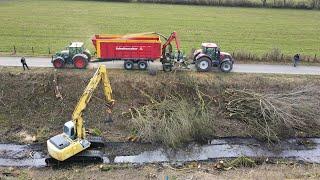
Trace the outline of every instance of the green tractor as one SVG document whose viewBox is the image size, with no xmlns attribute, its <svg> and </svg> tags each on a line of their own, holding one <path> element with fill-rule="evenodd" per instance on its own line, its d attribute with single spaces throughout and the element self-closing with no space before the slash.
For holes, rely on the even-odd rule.
<svg viewBox="0 0 320 180">
<path fill-rule="evenodd" d="M 56 53 L 56 54 L 52 56 L 52 63 L 55 68 L 62 68 L 67 64 L 72 64 L 75 68 L 80 69 L 85 69 L 88 64 L 88 63 L 91 59 L 91 55 L 90 51 L 84 48 L 84 43 L 80 42 L 72 42 L 66 49 Z"/>
</svg>

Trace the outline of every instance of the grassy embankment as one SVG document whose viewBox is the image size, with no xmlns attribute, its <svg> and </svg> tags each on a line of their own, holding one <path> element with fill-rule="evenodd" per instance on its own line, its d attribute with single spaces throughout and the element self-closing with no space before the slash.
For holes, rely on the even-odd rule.
<svg viewBox="0 0 320 180">
<path fill-rule="evenodd" d="M 1 42 L 0 51 L 3 55 L 13 53 L 13 46 L 15 46 L 18 54 L 32 54 L 32 46 L 36 55 L 48 55 L 48 47 L 52 52 L 57 51 L 64 47 L 71 41 L 84 41 L 91 50 L 93 50 L 90 40 L 93 34 L 104 33 L 116 33 L 120 34 L 155 31 L 168 35 L 175 30 L 180 34 L 183 50 L 188 53 L 194 48 L 198 48 L 202 42 L 212 41 L 220 44 L 223 51 L 243 53 L 237 55 L 238 59 L 255 59 L 254 55 L 261 56 L 271 52 L 267 60 L 281 59 L 282 54 L 291 56 L 298 52 L 304 55 L 310 56 L 310 62 L 316 53 L 319 57 L 320 27 L 320 11 L 314 11 L 279 9 L 239 8 L 193 6 L 175 5 L 107 2 L 99 1 L 38 1 L 34 0 L 18 1 L 5 1 L 0 4 L 0 20 L 2 24 L 0 31 Z"/>
<path fill-rule="evenodd" d="M 110 70 L 109 74 L 116 102 L 113 113 L 114 124 L 104 124 L 106 114 L 101 88 L 95 93 L 84 115 L 89 129 L 98 128 L 109 141 L 124 141 L 127 136 L 132 134 L 139 135 L 143 141 L 162 144 L 169 146 L 176 147 L 191 141 L 203 141 L 215 137 L 240 136 L 250 136 L 259 138 L 263 140 L 276 141 L 283 138 L 298 136 L 319 136 L 319 106 L 314 105 L 319 102 L 319 91 L 314 94 L 304 93 L 282 96 L 280 102 L 276 100 L 270 95 L 287 93 L 299 87 L 313 86 L 317 88 L 320 81 L 318 76 L 255 75 L 247 74 L 232 74 L 183 72 L 174 74 L 161 73 L 156 76 L 150 76 L 145 72 L 134 71 L 130 72 L 115 70 Z M 57 71 L 58 81 L 63 99 L 56 98 L 53 81 L 54 73 L 53 69 L 33 69 L 33 71 L 21 72 L 15 68 L 7 68 L 1 67 L 0 82 L 0 113 L 1 119 L 0 142 L 25 142 L 26 135 L 35 136 L 39 142 L 43 142 L 49 137 L 61 132 L 63 124 L 71 118 L 71 114 L 77 102 L 93 71 L 82 70 Z M 226 93 L 226 89 L 233 89 L 240 90 L 247 89 L 265 95 L 250 99 L 250 96 L 245 96 L 246 100 L 236 106 L 230 102 L 230 94 Z M 247 102 L 252 104 L 247 113 L 242 111 Z M 267 105 L 259 106 L 259 101 L 272 104 L 276 110 Z M 278 113 L 279 109 L 286 113 Z M 298 106 L 299 112 L 294 109 Z M 240 98 L 236 95 L 234 99 Z"/>
</svg>

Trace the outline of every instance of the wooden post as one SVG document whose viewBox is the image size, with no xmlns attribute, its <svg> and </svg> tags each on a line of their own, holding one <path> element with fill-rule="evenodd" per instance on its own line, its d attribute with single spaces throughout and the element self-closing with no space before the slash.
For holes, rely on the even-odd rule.
<svg viewBox="0 0 320 180">
<path fill-rule="evenodd" d="M 13 54 L 16 54 L 16 46 L 13 46 Z"/>
<path fill-rule="evenodd" d="M 48 54 L 51 54 L 50 47 L 48 47 Z"/>
<path fill-rule="evenodd" d="M 32 52 L 34 55 L 34 48 L 32 46 Z"/>
</svg>

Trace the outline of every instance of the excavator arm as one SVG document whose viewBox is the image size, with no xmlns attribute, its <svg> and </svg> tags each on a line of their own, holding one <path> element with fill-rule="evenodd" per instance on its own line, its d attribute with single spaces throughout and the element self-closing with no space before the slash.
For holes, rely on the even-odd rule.
<svg viewBox="0 0 320 180">
<path fill-rule="evenodd" d="M 107 107 L 107 112 L 111 112 L 111 109 L 114 103 L 114 101 L 112 98 L 112 91 L 110 83 L 107 74 L 106 67 L 102 64 L 97 70 L 94 75 L 90 80 L 78 102 L 72 116 L 72 120 L 73 120 L 75 126 L 75 130 L 77 137 L 78 138 L 83 139 L 85 138 L 85 134 L 84 121 L 82 117 L 82 114 L 90 100 L 95 89 L 96 89 L 100 82 L 102 82 L 104 94 L 106 99 Z"/>
<path fill-rule="evenodd" d="M 179 39 L 176 31 L 175 31 L 171 33 L 170 37 L 165 40 L 167 41 L 163 44 L 162 48 L 162 52 L 165 53 L 166 51 L 166 49 L 168 45 L 171 46 L 171 43 L 174 39 L 176 47 L 176 48 L 179 54 L 180 54 L 181 50 L 180 52 L 181 45 L 180 47 L 180 41 Z M 169 51 L 172 51 L 172 47 L 171 50 Z"/>
</svg>

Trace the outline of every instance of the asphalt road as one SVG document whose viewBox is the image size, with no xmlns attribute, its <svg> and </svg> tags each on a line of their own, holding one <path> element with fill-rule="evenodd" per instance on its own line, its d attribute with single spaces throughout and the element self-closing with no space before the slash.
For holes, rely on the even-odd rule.
<svg viewBox="0 0 320 180">
<path fill-rule="evenodd" d="M 253 64 L 234 64 L 234 68 L 233 68 L 232 72 L 245 73 L 257 73 L 280 74 L 301 74 L 316 75 L 320 75 L 320 66 L 301 66 L 295 67 L 288 65 L 275 65 Z M 26 59 L 28 66 L 33 67 L 53 67 L 51 63 L 51 58 L 31 57 L 27 57 Z M 123 69 L 123 61 L 112 61 L 110 62 L 95 62 L 89 64 L 89 68 L 95 68 L 102 64 L 106 64 L 107 68 L 114 69 Z M 20 57 L 0 57 L 0 66 L 21 66 Z M 158 61 L 150 64 L 150 66 L 157 69 L 161 69 L 161 63 Z M 191 69 L 194 69 L 194 66 L 191 66 Z"/>
</svg>

